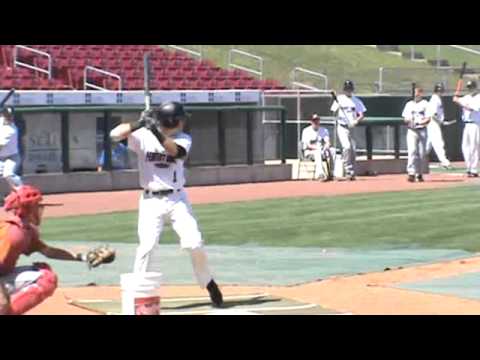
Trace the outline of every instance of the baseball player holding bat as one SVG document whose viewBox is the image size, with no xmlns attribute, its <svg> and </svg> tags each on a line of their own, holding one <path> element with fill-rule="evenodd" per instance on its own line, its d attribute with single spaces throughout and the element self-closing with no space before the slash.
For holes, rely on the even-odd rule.
<svg viewBox="0 0 480 360">
<path fill-rule="evenodd" d="M 426 154 L 427 132 L 426 128 L 431 118 L 427 115 L 428 102 L 423 99 L 424 90 L 412 83 L 412 91 L 415 98 L 407 103 L 403 111 L 402 116 L 408 127 L 407 134 L 408 161 L 407 165 L 408 182 L 424 182 L 423 171 L 426 165 Z"/>
<path fill-rule="evenodd" d="M 44 207 L 57 205 L 42 202 L 42 194 L 36 187 L 25 185 L 13 191 L 5 200 L 4 208 L 8 214 L 7 219 L 0 222 L 0 315 L 20 315 L 37 306 L 54 293 L 57 286 L 57 277 L 49 265 L 44 263 L 35 263 L 30 266 L 16 266 L 19 257 L 23 254 L 28 256 L 33 253 L 40 253 L 48 258 L 69 261 L 86 261 L 90 267 L 96 267 L 103 263 L 112 263 L 115 258 L 115 252 L 105 247 L 94 249 L 85 254 L 72 252 L 64 249 L 52 247 L 40 240 L 38 229 L 41 223 Z"/>
<path fill-rule="evenodd" d="M 302 132 L 302 144 L 305 157 L 315 161 L 315 179 L 321 179 L 325 182 L 333 180 L 333 158 L 328 129 L 320 127 L 320 118 L 317 114 L 313 114 L 311 120 L 311 125 L 305 128 Z"/>
<path fill-rule="evenodd" d="M 128 138 L 129 146 L 138 156 L 138 161 L 140 184 L 143 189 L 139 202 L 138 231 L 139 240 L 134 267 L 134 272 L 148 272 L 152 266 L 152 255 L 156 252 L 161 234 L 163 230 L 165 219 L 169 219 L 180 240 L 181 247 L 189 251 L 195 275 L 199 286 L 208 290 L 212 303 L 216 307 L 221 307 L 223 303 L 223 296 L 210 271 L 206 252 L 204 248 L 204 242 L 185 190 L 184 163 L 190 151 L 193 139 L 183 131 L 187 115 L 181 103 L 171 102 L 165 102 L 153 110 L 150 106 L 149 85 L 149 68 L 148 57 L 146 57 L 145 66 L 145 79 L 146 109 L 138 121 L 133 124 L 127 123 L 121 124 L 111 131 L 110 137 L 115 141 L 121 141 Z"/>
<path fill-rule="evenodd" d="M 462 118 L 464 123 L 464 128 L 462 142 L 462 150 L 467 170 L 467 177 L 478 177 L 478 166 L 480 154 L 480 94 L 478 90 L 476 81 L 468 81 L 466 86 L 470 93 L 465 96 L 459 98 L 461 86 L 457 88 L 453 101 L 459 105 L 462 108 L 463 112 Z"/>
<path fill-rule="evenodd" d="M 354 85 L 352 81 L 348 80 L 343 85 L 344 94 L 336 96 L 335 92 L 332 92 L 332 96 L 334 101 L 331 107 L 331 111 L 337 114 L 337 129 L 336 129 L 343 151 L 343 158 L 345 170 L 349 180 L 354 181 L 355 179 L 355 171 L 356 149 L 355 141 L 351 133 L 351 129 L 358 125 L 365 117 L 366 107 L 360 99 L 353 95 L 354 89 Z"/>
<path fill-rule="evenodd" d="M 431 119 L 427 127 L 427 154 L 431 152 L 432 148 L 435 152 L 442 166 L 446 169 L 451 169 L 451 165 L 450 162 L 446 156 L 445 147 L 442 132 L 442 127 L 445 123 L 445 118 L 442 97 L 445 91 L 444 83 L 437 83 L 434 87 L 434 92 L 429 102 L 427 114 Z"/>
</svg>

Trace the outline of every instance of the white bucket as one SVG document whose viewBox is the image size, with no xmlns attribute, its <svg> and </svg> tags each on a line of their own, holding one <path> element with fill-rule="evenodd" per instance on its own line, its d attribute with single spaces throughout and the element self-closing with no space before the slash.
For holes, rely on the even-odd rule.
<svg viewBox="0 0 480 360">
<path fill-rule="evenodd" d="M 121 275 L 122 303 L 122 315 L 160 315 L 160 286 L 162 277 L 161 273 L 148 272 L 146 273 L 133 273 Z"/>
</svg>

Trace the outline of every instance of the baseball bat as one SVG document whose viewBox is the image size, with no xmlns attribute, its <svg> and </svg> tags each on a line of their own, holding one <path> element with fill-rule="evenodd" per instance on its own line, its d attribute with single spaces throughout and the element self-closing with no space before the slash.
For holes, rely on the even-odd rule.
<svg viewBox="0 0 480 360">
<path fill-rule="evenodd" d="M 11 89 L 6 95 L 0 102 L 0 108 L 3 108 L 6 103 L 15 92 L 15 89 Z"/>
<path fill-rule="evenodd" d="M 459 95 L 463 87 L 463 78 L 466 71 L 466 68 L 467 64 L 465 61 L 462 65 L 461 72 L 460 70 L 459 80 L 457 81 L 457 85 L 455 95 Z"/>
<path fill-rule="evenodd" d="M 414 82 L 412 82 L 412 86 L 411 90 L 412 100 L 415 100 L 415 95 L 416 83 Z"/>
<path fill-rule="evenodd" d="M 151 54 L 147 53 L 144 56 L 144 82 L 145 104 L 145 109 L 150 111 L 151 107 L 151 101 L 150 80 L 151 74 L 150 69 L 150 55 Z"/>
</svg>

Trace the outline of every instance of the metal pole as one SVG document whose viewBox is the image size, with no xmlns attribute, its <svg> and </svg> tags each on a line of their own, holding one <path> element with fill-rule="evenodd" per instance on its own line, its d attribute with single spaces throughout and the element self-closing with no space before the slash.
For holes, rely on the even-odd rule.
<svg viewBox="0 0 480 360">
<path fill-rule="evenodd" d="M 415 48 L 412 44 L 410 47 L 411 55 L 411 60 L 414 61 L 415 59 Z"/>
<path fill-rule="evenodd" d="M 297 145 L 301 140 L 301 136 L 300 132 L 301 128 L 300 122 L 301 118 L 301 103 L 300 90 L 298 90 L 297 93 Z"/>
<path fill-rule="evenodd" d="M 286 163 L 286 118 L 287 116 L 286 109 L 282 109 L 281 112 L 281 141 L 282 145 L 281 150 L 281 163 L 284 164 Z"/>
<path fill-rule="evenodd" d="M 440 66 L 441 49 L 441 45 L 437 45 L 437 68 L 441 67 Z"/>
<path fill-rule="evenodd" d="M 383 72 L 384 68 L 382 67 L 380 67 L 379 70 L 379 83 L 378 87 L 379 89 L 379 93 L 382 93 L 383 91 Z"/>
</svg>

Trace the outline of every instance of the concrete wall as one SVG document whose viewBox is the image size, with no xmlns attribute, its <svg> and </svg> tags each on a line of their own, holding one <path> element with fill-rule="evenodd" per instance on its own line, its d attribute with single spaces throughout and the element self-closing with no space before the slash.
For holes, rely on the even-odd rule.
<svg viewBox="0 0 480 360">
<path fill-rule="evenodd" d="M 138 174 L 137 170 L 121 170 L 123 171 L 101 172 L 79 172 L 63 174 L 59 173 L 26 175 L 23 179 L 25 183 L 38 186 L 45 194 L 58 193 L 104 191 L 138 189 Z M 242 165 L 237 166 L 213 167 L 194 167 L 187 170 L 187 186 L 195 186 L 229 184 L 263 182 L 291 180 L 291 165 L 254 165 L 252 166 Z M 10 191 L 5 181 L 0 181 L 0 193 L 6 194 Z"/>
</svg>

